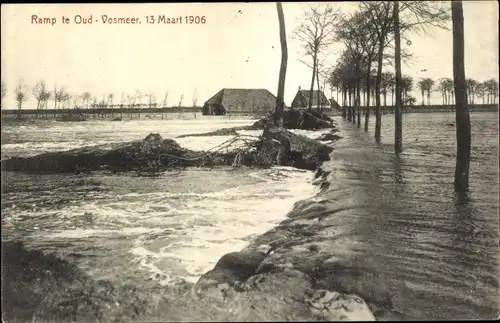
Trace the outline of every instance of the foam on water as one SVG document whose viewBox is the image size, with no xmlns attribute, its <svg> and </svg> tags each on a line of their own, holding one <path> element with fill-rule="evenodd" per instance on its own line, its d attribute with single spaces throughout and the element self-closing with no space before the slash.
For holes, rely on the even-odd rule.
<svg viewBox="0 0 500 323">
<path fill-rule="evenodd" d="M 148 133 L 158 133 L 164 138 L 174 138 L 184 134 L 209 132 L 224 128 L 251 125 L 256 120 L 248 119 L 230 119 L 217 116 L 198 116 L 197 119 L 186 120 L 180 119 L 154 120 L 126 120 L 119 122 L 106 122 L 98 121 L 72 122 L 43 121 L 38 123 L 25 125 L 21 124 L 7 125 L 2 127 L 2 158 L 7 158 L 11 156 L 27 156 L 40 153 L 57 151 L 95 145 L 130 141 L 143 139 Z M 210 142 L 205 145 L 201 143 L 197 146 L 196 142 L 188 139 L 188 142 L 193 142 L 193 149 L 208 149 L 212 147 Z M 204 142 L 206 137 L 199 141 Z"/>
<path fill-rule="evenodd" d="M 185 205 L 185 209 L 179 210 L 183 219 L 171 222 L 182 222 L 182 227 L 176 230 L 176 235 L 169 238 L 181 244 L 167 244 L 161 247 L 155 246 L 158 251 L 153 251 L 145 247 L 142 235 L 136 239 L 136 245 L 129 251 L 140 260 L 140 265 L 151 272 L 154 277 L 158 274 L 163 278 L 160 283 L 167 284 L 173 278 L 181 276 L 186 280 L 194 282 L 198 279 L 200 275 L 212 268 L 220 257 L 229 252 L 239 251 L 258 235 L 272 228 L 283 219 L 296 200 L 314 195 L 315 188 L 309 183 L 312 175 L 310 172 L 300 172 L 287 168 L 276 168 L 264 173 L 252 173 L 248 175 L 267 180 L 265 184 L 256 184 L 241 186 L 215 193 L 207 194 L 202 198 L 189 199 Z M 184 275 L 173 272 L 172 267 L 173 263 L 184 268 Z M 157 226 L 162 219 L 156 218 Z M 280 181 L 275 178 L 283 176 Z"/>
<path fill-rule="evenodd" d="M 314 195 L 317 188 L 311 184 L 313 173 L 286 167 L 275 167 L 266 170 L 238 169 L 188 170 L 178 173 L 166 172 L 158 178 L 140 178 L 129 175 L 89 175 L 76 189 L 69 175 L 60 175 L 56 178 L 33 175 L 25 180 L 30 190 L 14 189 L 16 194 L 3 194 L 3 202 L 6 215 L 3 220 L 9 234 L 17 232 L 32 244 L 52 249 L 51 244 L 60 253 L 91 254 L 103 257 L 102 265 L 94 259 L 78 258 L 82 267 L 92 274 L 102 275 L 107 269 L 103 266 L 119 266 L 120 262 L 129 267 L 136 266 L 161 283 L 166 284 L 179 277 L 194 282 L 205 272 L 211 269 L 224 254 L 241 250 L 257 236 L 272 228 L 286 217 L 295 202 Z M 168 127 L 164 122 L 140 120 L 131 128 L 126 127 L 126 123 L 94 123 L 97 128 L 92 138 L 80 138 L 90 133 L 82 122 L 71 129 L 58 125 L 55 142 L 16 139 L 3 145 L 14 155 L 35 153 L 79 147 L 85 143 L 104 143 L 142 139 L 148 132 L 157 132 L 165 138 L 173 138 L 184 147 L 195 150 L 208 150 L 232 138 L 231 136 L 196 137 L 174 138 L 181 134 L 211 131 L 228 126 L 251 124 L 252 120 L 239 121 L 215 120 L 214 124 L 191 120 L 168 120 Z M 49 131 L 45 128 L 39 129 L 29 126 L 38 138 Z M 238 132 L 246 136 L 260 136 L 262 130 Z M 304 135 L 314 138 L 324 132 L 300 131 Z M 94 190 L 88 186 L 89 181 L 106 189 Z M 30 193 L 34 185 L 37 195 Z M 238 147 L 236 142 L 230 149 Z M 64 244 L 64 250 L 57 244 Z M 116 267 L 112 272 L 116 277 Z M 104 137 L 96 138 L 101 133 Z"/>
<path fill-rule="evenodd" d="M 283 219 L 296 201 L 314 195 L 316 187 L 311 184 L 312 172 L 298 170 L 288 167 L 276 167 L 271 169 L 255 171 L 248 170 L 237 175 L 255 179 L 251 183 L 211 192 L 200 193 L 184 192 L 134 192 L 119 196 L 108 193 L 101 194 L 90 202 L 68 205 L 62 209 L 44 211 L 44 219 L 50 219 L 50 224 L 41 220 L 38 212 L 28 209 L 19 210 L 4 223 L 8 225 L 31 218 L 35 221 L 30 229 L 31 237 L 39 241 L 63 241 L 75 244 L 83 240 L 88 244 L 98 244 L 101 240 L 126 239 L 133 242 L 129 250 L 139 267 L 147 271 L 155 278 L 161 278 L 161 283 L 166 284 L 179 277 L 194 282 L 205 272 L 211 269 L 219 258 L 226 253 L 240 250 L 258 235 L 272 228 Z M 162 178 L 169 180 L 168 173 Z M 228 176 L 222 172 L 219 176 Z"/>
</svg>

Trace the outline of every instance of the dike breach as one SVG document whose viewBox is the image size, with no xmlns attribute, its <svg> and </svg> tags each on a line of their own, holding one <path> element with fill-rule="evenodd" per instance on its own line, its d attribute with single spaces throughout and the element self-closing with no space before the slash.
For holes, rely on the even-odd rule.
<svg viewBox="0 0 500 323">
<path fill-rule="evenodd" d="M 344 234 L 337 231 L 335 223 L 339 221 L 335 205 L 328 201 L 329 175 L 331 171 L 325 163 L 334 148 L 319 141 L 296 135 L 284 129 L 266 128 L 258 145 L 239 153 L 211 155 L 210 159 L 193 160 L 199 154 L 180 147 L 175 141 L 150 134 L 145 140 L 106 147 L 94 147 L 2 161 L 2 170 L 34 172 L 76 172 L 108 169 L 123 171 L 195 166 L 216 165 L 255 165 L 255 157 L 262 162 L 256 166 L 287 165 L 316 171 L 314 184 L 319 185 L 321 189 L 317 196 L 296 203 L 293 209 L 277 227 L 263 234 L 241 251 L 227 254 L 220 259 L 212 270 L 205 273 L 194 286 L 180 280 L 175 286 L 163 287 L 154 284 L 142 289 L 131 286 L 113 286 L 103 281 L 95 281 L 67 262 L 37 251 L 27 251 L 22 244 L 12 242 L 2 243 L 7 262 L 2 264 L 5 282 L 1 284 L 8 301 L 6 317 L 19 322 L 39 318 L 37 322 L 62 320 L 112 322 L 127 320 L 144 320 L 259 321 L 301 320 L 308 321 L 372 321 L 384 319 L 384 315 L 392 309 L 391 299 L 385 287 L 377 280 L 377 274 L 344 254 L 336 242 Z M 332 131 L 317 139 L 334 141 L 341 138 L 331 120 L 322 120 L 319 128 L 328 123 Z M 158 153 L 175 154 L 176 159 L 158 159 Z M 298 123 L 304 125 L 304 118 L 298 118 Z M 221 130 L 220 134 L 226 134 L 233 130 Z"/>
</svg>

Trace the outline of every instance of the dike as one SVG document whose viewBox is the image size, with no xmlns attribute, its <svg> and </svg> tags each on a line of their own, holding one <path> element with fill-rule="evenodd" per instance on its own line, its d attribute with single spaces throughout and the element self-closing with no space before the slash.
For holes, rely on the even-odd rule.
<svg viewBox="0 0 500 323">
<path fill-rule="evenodd" d="M 242 250 L 224 255 L 217 263 L 213 269 L 203 275 L 195 285 L 193 292 L 195 298 L 210 301 L 223 302 L 241 317 L 256 321 L 275 320 L 338 321 L 362 321 L 391 320 L 392 301 L 387 287 L 380 278 L 377 272 L 357 260 L 356 256 L 344 251 L 337 241 L 346 238 L 345 232 L 340 232 L 335 224 L 342 221 L 339 208 L 327 199 L 331 179 L 329 175 L 332 171 L 327 162 L 317 168 L 313 184 L 320 186 L 320 191 L 316 196 L 296 203 L 286 219 L 273 229 L 263 234 Z M 331 133 L 322 136 L 321 140 L 336 140 L 340 138 L 335 128 Z"/>
</svg>

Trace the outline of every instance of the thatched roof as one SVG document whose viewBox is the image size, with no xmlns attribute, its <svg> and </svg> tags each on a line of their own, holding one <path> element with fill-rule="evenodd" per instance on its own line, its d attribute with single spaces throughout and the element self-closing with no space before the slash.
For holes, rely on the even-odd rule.
<svg viewBox="0 0 500 323">
<path fill-rule="evenodd" d="M 308 107 L 309 99 L 309 90 L 298 90 L 297 94 L 292 102 L 291 106 L 295 108 L 298 107 Z M 312 106 L 318 106 L 318 94 L 319 92 L 321 105 L 325 107 L 330 107 L 330 103 L 323 91 L 313 90 Z"/>
<path fill-rule="evenodd" d="M 251 111 L 270 111 L 274 109 L 276 104 L 276 96 L 266 89 L 232 89 L 224 88 L 217 93 L 205 102 L 205 105 L 222 105 L 226 111 L 240 111 L 244 110 Z"/>
</svg>

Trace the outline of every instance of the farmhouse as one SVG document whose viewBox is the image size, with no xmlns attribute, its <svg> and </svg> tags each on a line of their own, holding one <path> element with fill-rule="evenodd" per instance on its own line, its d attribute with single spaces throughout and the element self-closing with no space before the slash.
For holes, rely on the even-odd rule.
<svg viewBox="0 0 500 323">
<path fill-rule="evenodd" d="M 332 102 L 330 102 L 322 91 L 314 90 L 313 93 L 312 104 L 312 108 L 315 109 L 319 108 L 326 109 L 331 109 L 332 106 L 335 107 L 339 104 L 332 99 Z M 292 102 L 291 107 L 295 109 L 307 109 L 309 106 L 309 90 L 303 90 L 302 91 L 300 87 L 295 97 Z M 320 102 L 318 105 L 318 93 Z"/>
<path fill-rule="evenodd" d="M 262 115 L 267 113 L 273 111 L 276 105 L 276 96 L 266 89 L 234 89 L 224 88 L 218 92 L 205 102 L 202 111 L 203 115 L 214 115 L 237 114 L 251 114 Z"/>
</svg>

